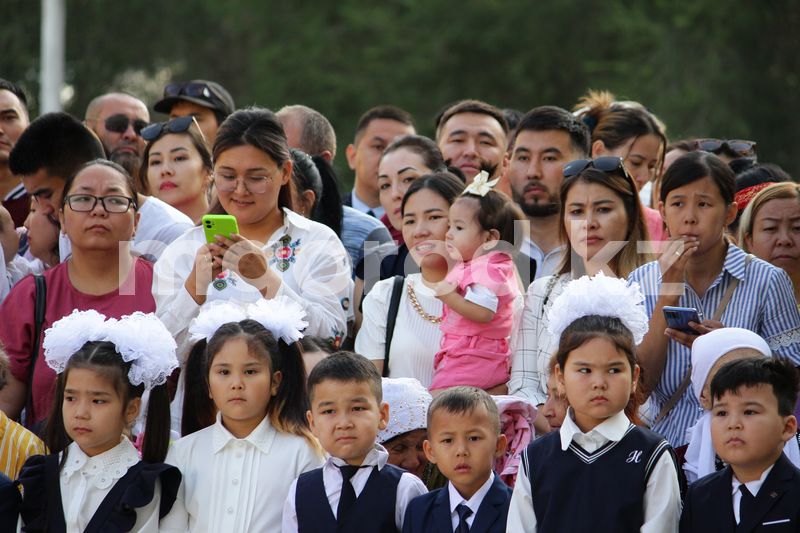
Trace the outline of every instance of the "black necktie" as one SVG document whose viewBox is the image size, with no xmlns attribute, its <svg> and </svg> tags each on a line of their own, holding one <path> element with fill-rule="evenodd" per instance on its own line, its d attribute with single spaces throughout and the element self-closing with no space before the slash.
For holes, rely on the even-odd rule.
<svg viewBox="0 0 800 533">
<path fill-rule="evenodd" d="M 459 522 L 456 528 L 454 533 L 469 533 L 470 528 L 467 523 L 467 518 L 472 515 L 472 510 L 466 505 L 462 503 L 456 507 L 456 511 L 459 517 Z"/>
<path fill-rule="evenodd" d="M 356 497 L 354 487 L 350 481 L 354 474 L 359 470 L 359 466 L 346 465 L 338 467 L 342 475 L 342 488 L 339 503 L 337 509 L 337 522 L 342 523 L 346 514 L 350 511 L 356 501 Z"/>
<path fill-rule="evenodd" d="M 741 484 L 739 488 L 741 495 L 739 511 L 739 525 L 745 524 L 753 515 L 755 511 L 756 503 L 755 498 L 745 485 Z"/>
<path fill-rule="evenodd" d="M 373 209 L 368 209 L 366 212 L 366 214 L 374 218 L 377 218 L 375 214 L 372 210 Z"/>
</svg>

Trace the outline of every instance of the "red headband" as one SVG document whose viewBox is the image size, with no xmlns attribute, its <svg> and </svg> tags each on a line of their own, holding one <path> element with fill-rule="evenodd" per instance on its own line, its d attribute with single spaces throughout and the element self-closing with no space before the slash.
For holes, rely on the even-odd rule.
<svg viewBox="0 0 800 533">
<path fill-rule="evenodd" d="M 760 191 L 773 184 L 773 182 L 765 182 L 767 183 L 762 183 L 743 189 L 735 194 L 734 202 L 736 203 L 738 211 L 743 211 L 746 207 Z"/>
</svg>

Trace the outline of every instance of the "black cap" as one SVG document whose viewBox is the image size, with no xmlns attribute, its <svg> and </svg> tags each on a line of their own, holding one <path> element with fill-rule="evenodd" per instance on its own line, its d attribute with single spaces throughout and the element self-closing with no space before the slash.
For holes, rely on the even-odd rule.
<svg viewBox="0 0 800 533">
<path fill-rule="evenodd" d="M 163 98 L 154 104 L 154 110 L 163 113 L 169 113 L 174 104 L 180 101 L 186 101 L 221 112 L 226 116 L 231 114 L 235 109 L 235 104 L 229 92 L 216 82 L 204 80 L 193 80 L 186 82 L 177 82 L 168 84 L 165 88 Z"/>
</svg>

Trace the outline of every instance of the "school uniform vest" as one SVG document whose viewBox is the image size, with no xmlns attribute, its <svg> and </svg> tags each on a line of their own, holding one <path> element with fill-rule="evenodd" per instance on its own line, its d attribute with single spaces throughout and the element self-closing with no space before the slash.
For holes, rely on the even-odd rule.
<svg viewBox="0 0 800 533">
<path fill-rule="evenodd" d="M 382 469 L 374 467 L 364 488 L 359 495 L 344 522 L 338 522 L 329 503 L 324 486 L 322 467 L 302 474 L 297 479 L 295 502 L 299 533 L 309 533 L 318 532 L 322 533 L 345 532 L 372 533 L 397 533 L 395 519 L 396 497 L 399 482 L 404 471 L 387 463 Z"/>
<path fill-rule="evenodd" d="M 609 533 L 638 532 L 644 520 L 644 495 L 649 477 L 656 463 L 663 453 L 673 453 L 666 440 L 649 430 L 631 425 L 622 440 L 610 442 L 590 454 L 573 441 L 567 451 L 562 450 L 559 432 L 554 432 L 530 444 L 523 455 L 523 466 L 529 474 L 533 504 L 539 532 L 591 531 L 595 533 Z"/>
</svg>

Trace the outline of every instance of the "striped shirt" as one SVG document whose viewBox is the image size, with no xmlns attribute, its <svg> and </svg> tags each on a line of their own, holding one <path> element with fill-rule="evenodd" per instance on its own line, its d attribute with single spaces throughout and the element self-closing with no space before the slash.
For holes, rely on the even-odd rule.
<svg viewBox="0 0 800 533">
<path fill-rule="evenodd" d="M 34 455 L 43 455 L 48 453 L 44 443 L 34 434 L 9 418 L 0 410 L 0 471 L 11 479 L 16 479 L 18 474 L 27 458 Z"/>
<path fill-rule="evenodd" d="M 754 331 L 766 340 L 775 354 L 786 357 L 800 366 L 800 316 L 789 276 L 783 270 L 754 257 L 745 271 L 746 252 L 729 243 L 722 270 L 701 298 L 687 283 L 677 306 L 697 308 L 707 320 L 711 318 L 733 278 L 740 280 L 720 320 L 727 327 L 739 327 Z M 653 430 L 661 434 L 675 447 L 687 443 L 686 430 L 694 424 L 702 413 L 699 402 L 689 387 L 664 419 L 654 425 Z M 677 389 L 690 367 L 690 349 L 670 339 L 668 345 L 665 366 L 659 382 L 651 396 L 656 414 Z M 655 308 L 661 282 L 661 274 L 658 261 L 653 261 L 642 266 L 631 273 L 628 279 L 639 283 L 644 296 L 647 313 L 651 317 Z"/>
</svg>

